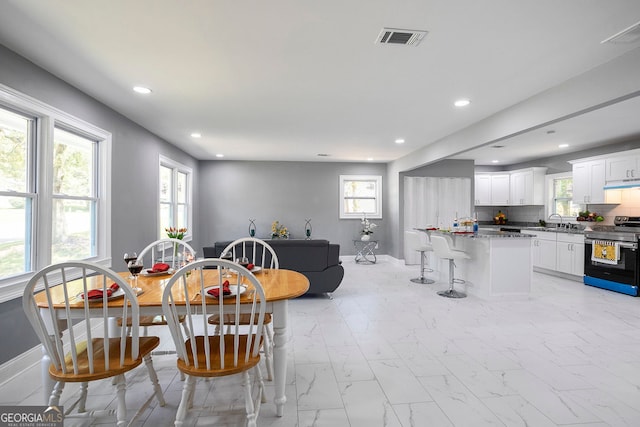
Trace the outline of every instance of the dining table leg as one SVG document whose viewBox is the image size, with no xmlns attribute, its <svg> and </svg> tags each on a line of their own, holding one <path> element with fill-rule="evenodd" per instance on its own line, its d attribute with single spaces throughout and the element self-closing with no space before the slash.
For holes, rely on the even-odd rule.
<svg viewBox="0 0 640 427">
<path fill-rule="evenodd" d="M 287 300 L 274 302 L 273 312 L 274 344 L 274 353 L 273 357 L 274 371 L 274 377 L 275 395 L 274 402 L 276 406 L 276 415 L 280 417 L 284 415 L 284 406 L 286 402 L 285 388 L 286 384 L 287 357 L 288 325 L 288 304 Z"/>
</svg>

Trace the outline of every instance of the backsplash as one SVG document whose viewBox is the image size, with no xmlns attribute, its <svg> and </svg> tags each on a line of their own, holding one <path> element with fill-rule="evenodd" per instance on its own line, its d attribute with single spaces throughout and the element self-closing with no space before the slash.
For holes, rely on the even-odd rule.
<svg viewBox="0 0 640 427">
<path fill-rule="evenodd" d="M 621 189 L 622 193 L 621 203 L 618 205 L 588 205 L 589 211 L 596 212 L 604 217 L 603 225 L 613 225 L 614 217 L 617 216 L 640 216 L 640 188 Z"/>
<path fill-rule="evenodd" d="M 478 221 L 483 222 L 488 221 L 492 221 L 498 212 L 498 210 L 502 211 L 506 216 L 510 224 L 516 222 L 537 223 L 541 219 L 545 219 L 544 206 L 507 206 L 503 207 L 497 206 L 477 206 L 476 210 L 478 217 Z"/>
<path fill-rule="evenodd" d="M 492 222 L 499 210 L 503 211 L 508 219 L 508 223 L 536 223 L 541 219 L 546 221 L 548 216 L 544 206 L 477 206 L 475 208 L 480 222 Z M 596 212 L 604 217 L 603 225 L 613 225 L 615 216 L 640 216 L 640 188 L 621 189 L 621 203 L 614 205 L 588 205 L 589 211 Z M 582 209 L 586 209 L 588 206 L 582 205 Z"/>
</svg>

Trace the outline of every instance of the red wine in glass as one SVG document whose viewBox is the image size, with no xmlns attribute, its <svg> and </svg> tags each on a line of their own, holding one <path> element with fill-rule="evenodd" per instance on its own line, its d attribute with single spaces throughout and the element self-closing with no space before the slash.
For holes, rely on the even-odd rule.
<svg viewBox="0 0 640 427">
<path fill-rule="evenodd" d="M 135 262 L 135 260 L 134 260 L 130 262 L 129 261 L 128 268 L 133 277 L 139 275 L 143 268 L 143 265 Z"/>
<path fill-rule="evenodd" d="M 135 252 L 129 252 L 124 254 L 124 260 L 127 266 L 128 266 L 131 261 L 133 261 L 137 260 L 137 253 Z"/>
</svg>

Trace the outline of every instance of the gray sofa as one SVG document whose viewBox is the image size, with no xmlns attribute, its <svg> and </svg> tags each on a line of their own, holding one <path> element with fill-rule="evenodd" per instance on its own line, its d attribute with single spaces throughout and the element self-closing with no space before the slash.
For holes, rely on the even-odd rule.
<svg viewBox="0 0 640 427">
<path fill-rule="evenodd" d="M 265 240 L 274 250 L 277 255 L 280 268 L 297 271 L 303 274 L 309 279 L 310 285 L 307 294 L 315 294 L 332 293 L 339 287 L 344 275 L 344 269 L 339 258 L 340 245 L 332 244 L 325 240 L 274 239 L 275 240 Z M 230 242 L 226 242 L 215 242 L 214 246 L 203 247 L 203 254 L 205 258 L 217 258 Z"/>
</svg>

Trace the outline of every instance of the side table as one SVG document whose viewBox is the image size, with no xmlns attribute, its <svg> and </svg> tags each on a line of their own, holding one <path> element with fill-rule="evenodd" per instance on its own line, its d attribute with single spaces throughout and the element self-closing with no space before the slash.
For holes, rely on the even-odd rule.
<svg viewBox="0 0 640 427">
<path fill-rule="evenodd" d="M 355 262 L 358 263 L 374 264 L 377 260 L 376 256 L 374 252 L 378 245 L 378 241 L 374 240 L 365 241 L 359 240 L 353 240 L 354 246 L 356 250 Z"/>
</svg>

